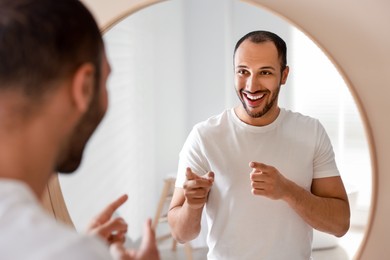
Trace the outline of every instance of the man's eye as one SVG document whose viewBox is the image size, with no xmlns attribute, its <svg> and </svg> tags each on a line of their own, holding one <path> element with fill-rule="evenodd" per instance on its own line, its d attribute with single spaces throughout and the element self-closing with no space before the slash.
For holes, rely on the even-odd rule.
<svg viewBox="0 0 390 260">
<path fill-rule="evenodd" d="M 245 70 L 238 70 L 237 73 L 241 75 L 246 75 L 247 73 L 247 71 Z"/>
<path fill-rule="evenodd" d="M 263 75 L 270 75 L 273 74 L 269 71 L 261 71 L 260 74 Z"/>
</svg>

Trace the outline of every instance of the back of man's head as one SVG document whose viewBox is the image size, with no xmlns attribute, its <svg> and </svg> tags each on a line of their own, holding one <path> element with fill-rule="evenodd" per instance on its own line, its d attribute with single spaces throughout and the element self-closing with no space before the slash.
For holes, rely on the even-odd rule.
<svg viewBox="0 0 390 260">
<path fill-rule="evenodd" d="M 103 41 L 98 27 L 93 17 L 80 1 L 76 0 L 0 0 L 0 94 L 5 91 L 17 91 L 33 101 L 38 101 L 44 94 L 57 85 L 56 81 L 67 79 L 84 63 L 89 62 L 95 66 L 95 81 L 100 77 L 100 65 L 102 57 Z"/>
</svg>

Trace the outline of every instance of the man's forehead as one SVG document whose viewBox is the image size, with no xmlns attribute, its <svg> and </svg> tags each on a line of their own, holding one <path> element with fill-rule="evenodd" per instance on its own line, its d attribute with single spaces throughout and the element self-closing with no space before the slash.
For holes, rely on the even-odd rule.
<svg viewBox="0 0 390 260">
<path fill-rule="evenodd" d="M 260 62 L 258 61 L 267 62 L 279 62 L 278 53 L 276 47 L 273 42 L 268 42 L 270 41 L 259 43 L 254 43 L 248 40 L 243 42 L 238 48 L 236 52 L 235 59 L 235 64 L 239 66 L 241 62 Z"/>
</svg>

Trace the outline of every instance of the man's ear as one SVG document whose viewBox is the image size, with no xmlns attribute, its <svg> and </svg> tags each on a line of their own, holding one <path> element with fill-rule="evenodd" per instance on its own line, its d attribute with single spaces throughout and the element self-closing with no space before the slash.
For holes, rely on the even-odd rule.
<svg viewBox="0 0 390 260">
<path fill-rule="evenodd" d="M 281 80 L 281 85 L 285 84 L 287 80 L 289 72 L 289 66 L 286 66 L 284 70 L 282 71 Z"/>
<path fill-rule="evenodd" d="M 85 63 L 79 67 L 73 76 L 71 90 L 71 96 L 75 105 L 75 108 L 81 112 L 85 112 L 88 108 L 94 92 L 95 80 L 95 75 L 94 77 L 95 71 L 94 66 L 90 63 Z"/>
</svg>

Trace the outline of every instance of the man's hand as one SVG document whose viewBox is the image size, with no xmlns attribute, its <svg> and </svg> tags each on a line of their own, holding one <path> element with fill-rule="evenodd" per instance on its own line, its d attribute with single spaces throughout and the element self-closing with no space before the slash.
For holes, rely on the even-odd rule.
<svg viewBox="0 0 390 260">
<path fill-rule="evenodd" d="M 156 245 L 155 234 L 151 226 L 151 221 L 152 220 L 148 219 L 145 224 L 142 242 L 140 247 L 137 252 L 137 250 L 133 250 L 125 249 L 122 243 L 118 242 L 114 243 L 110 246 L 110 252 L 114 259 L 123 260 L 156 260 L 160 259 L 158 250 Z"/>
<path fill-rule="evenodd" d="M 264 164 L 256 162 L 250 162 L 249 165 L 252 169 L 250 175 L 252 190 L 253 195 L 259 195 L 267 197 L 275 200 L 284 198 L 288 192 L 289 180 L 284 177 L 277 169 L 271 166 Z"/>
<path fill-rule="evenodd" d="M 139 250 L 125 249 L 123 244 L 125 240 L 125 236 L 127 231 L 127 223 L 121 218 L 112 218 L 112 216 L 117 209 L 127 201 L 128 197 L 127 195 L 123 195 L 110 204 L 97 216 L 90 223 L 87 233 L 100 236 L 102 238 L 110 245 L 110 251 L 115 260 L 159 260 L 159 255 L 155 238 L 155 234 L 151 227 L 151 221 L 150 219 L 145 223 L 143 239 Z"/>
<path fill-rule="evenodd" d="M 202 208 L 207 201 L 209 192 L 213 184 L 214 180 L 214 172 L 209 172 L 203 176 L 199 176 L 192 172 L 191 168 L 186 168 L 186 180 L 183 185 L 184 195 L 187 202 L 190 208 L 197 209 Z"/>
<path fill-rule="evenodd" d="M 127 195 L 122 195 L 117 199 L 110 204 L 98 215 L 91 221 L 87 229 L 87 233 L 90 234 L 99 236 L 105 240 L 109 244 L 118 242 L 122 243 L 125 241 L 125 237 L 127 230 L 127 224 L 122 217 L 112 218 L 112 216 L 117 209 L 127 201 L 128 197 Z"/>
</svg>

